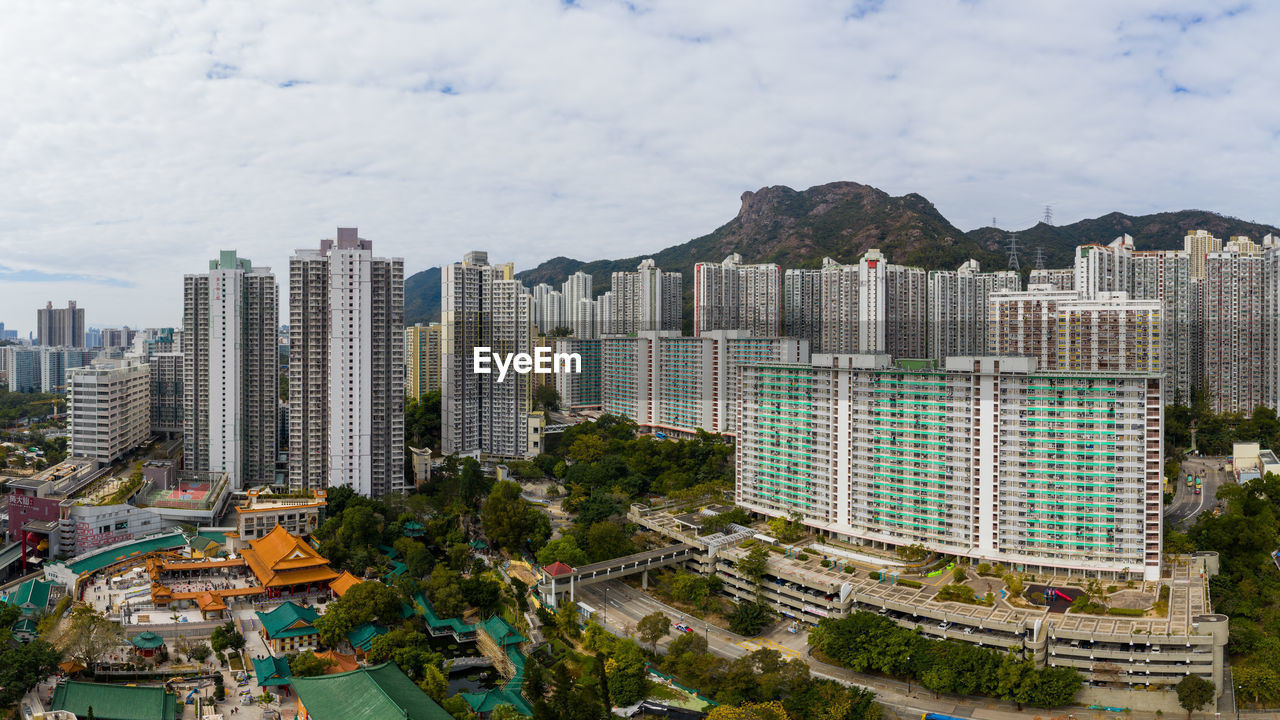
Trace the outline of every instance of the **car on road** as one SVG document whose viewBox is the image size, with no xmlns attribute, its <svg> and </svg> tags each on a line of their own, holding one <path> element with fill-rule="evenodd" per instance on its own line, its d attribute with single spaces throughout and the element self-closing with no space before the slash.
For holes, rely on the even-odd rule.
<svg viewBox="0 0 1280 720">
<path fill-rule="evenodd" d="M 967 635 L 972 635 L 974 631 L 975 630 L 971 627 L 965 627 L 962 632 Z"/>
<path fill-rule="evenodd" d="M 674 628 L 679 632 L 692 632 L 692 628 L 684 623 L 677 623 Z"/>
<path fill-rule="evenodd" d="M 948 621 L 942 621 L 938 626 L 939 629 L 946 630 L 951 627 L 952 623 Z"/>
</svg>

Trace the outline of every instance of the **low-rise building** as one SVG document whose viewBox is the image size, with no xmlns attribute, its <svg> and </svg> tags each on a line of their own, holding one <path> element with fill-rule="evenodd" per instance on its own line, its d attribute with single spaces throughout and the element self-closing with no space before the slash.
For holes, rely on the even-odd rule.
<svg viewBox="0 0 1280 720">
<path fill-rule="evenodd" d="M 323 518 L 326 506 L 326 490 L 320 489 L 304 494 L 276 495 L 249 489 L 244 499 L 235 506 L 236 527 L 241 543 L 264 537 L 278 526 L 295 535 L 309 535 L 316 530 Z"/>
<path fill-rule="evenodd" d="M 275 653 L 297 652 L 315 649 L 319 643 L 318 631 L 315 626 L 315 622 L 319 615 L 314 609 L 287 601 L 270 611 L 256 613 L 261 625 L 263 640 Z"/>
</svg>

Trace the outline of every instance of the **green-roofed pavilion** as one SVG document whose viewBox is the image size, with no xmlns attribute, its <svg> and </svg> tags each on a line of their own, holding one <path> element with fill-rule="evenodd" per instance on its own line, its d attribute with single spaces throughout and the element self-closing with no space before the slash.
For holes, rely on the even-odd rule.
<svg viewBox="0 0 1280 720">
<path fill-rule="evenodd" d="M 19 607 L 25 615 L 32 615 L 44 612 L 48 604 L 52 583 L 33 579 L 22 583 L 10 596 L 8 602 Z"/>
<path fill-rule="evenodd" d="M 134 636 L 130 639 L 130 643 L 139 653 L 145 657 L 150 657 L 154 655 L 157 649 L 161 647 L 165 642 L 163 637 L 149 630 L 140 633 Z"/>
<path fill-rule="evenodd" d="M 347 640 L 353 647 L 361 652 L 366 653 L 370 650 L 373 639 L 388 632 L 386 628 L 371 622 L 366 622 L 357 626 L 347 634 Z"/>
<path fill-rule="evenodd" d="M 310 720 L 452 720 L 451 716 L 424 692 L 393 663 L 389 662 L 377 666 L 362 668 L 355 671 L 303 678 L 293 678 L 293 686 L 298 698 L 300 709 L 304 708 Z"/>
<path fill-rule="evenodd" d="M 177 719 L 178 697 L 161 687 L 145 687 L 68 681 L 58 686 L 55 691 L 51 709 L 68 711 L 79 717 L 87 717 L 91 706 L 96 720 L 173 720 Z"/>
<path fill-rule="evenodd" d="M 260 658 L 253 658 L 253 664 L 256 683 L 261 687 L 288 685 L 292 682 L 292 673 L 288 661 L 281 657 L 268 656 Z"/>
<path fill-rule="evenodd" d="M 38 627 L 36 620 L 30 617 L 21 617 L 11 628 L 11 632 L 16 639 L 22 642 L 30 642 L 34 640 L 39 636 Z"/>
<path fill-rule="evenodd" d="M 415 520 L 406 521 L 402 526 L 402 534 L 407 537 L 414 538 L 423 536 L 425 533 L 425 528 L 423 524 Z"/>
<path fill-rule="evenodd" d="M 272 649 L 277 653 L 290 652 L 315 645 L 318 640 L 318 632 L 314 625 L 319 615 L 315 609 L 287 601 L 269 612 L 260 612 L 256 613 Z"/>
</svg>

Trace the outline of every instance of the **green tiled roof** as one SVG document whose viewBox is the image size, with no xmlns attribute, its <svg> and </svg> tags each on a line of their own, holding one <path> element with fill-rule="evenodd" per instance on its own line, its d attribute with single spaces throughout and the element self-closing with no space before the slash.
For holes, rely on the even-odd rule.
<svg viewBox="0 0 1280 720">
<path fill-rule="evenodd" d="M 255 677 L 258 685 L 264 687 L 270 686 L 289 685 L 292 680 L 292 674 L 288 661 L 283 658 L 270 656 L 259 658 L 253 658 L 253 664 Z"/>
<path fill-rule="evenodd" d="M 142 649 L 152 649 L 157 648 L 164 644 L 164 638 L 150 631 L 144 631 L 131 638 L 130 643 L 135 647 Z"/>
<path fill-rule="evenodd" d="M 11 629 L 14 634 L 23 633 L 34 635 L 37 634 L 38 623 L 30 617 L 23 617 L 14 624 Z"/>
<path fill-rule="evenodd" d="M 284 638 L 316 634 L 314 624 L 319 614 L 312 608 L 298 605 L 288 601 L 267 613 L 257 612 L 257 616 L 269 638 Z"/>
<path fill-rule="evenodd" d="M 496 615 L 478 624 L 479 628 L 491 637 L 499 647 L 522 643 L 527 641 L 513 626 L 500 616 Z"/>
<path fill-rule="evenodd" d="M 9 602 L 20 607 L 26 604 L 34 605 L 37 611 L 43 611 L 48 603 L 52 583 L 45 582 L 33 579 L 25 582 L 20 585 L 10 598 Z"/>
<path fill-rule="evenodd" d="M 175 532 L 158 537 L 146 538 L 142 540 L 117 546 L 83 559 L 68 564 L 68 568 L 74 573 L 78 575 L 85 572 L 93 572 L 121 560 L 144 553 L 159 550 L 170 549 L 183 546 L 187 543 L 187 539 L 181 532 Z"/>
<path fill-rule="evenodd" d="M 366 652 L 370 649 L 373 639 L 388 632 L 386 628 L 370 622 L 365 622 L 355 628 L 348 633 L 347 638 L 352 646 Z"/>
<path fill-rule="evenodd" d="M 80 717 L 87 717 L 91 706 L 97 720 L 176 720 L 178 696 L 167 692 L 161 687 L 142 687 L 70 681 L 56 687 L 51 709 L 68 711 Z"/>
<path fill-rule="evenodd" d="M 349 672 L 293 679 L 293 686 L 300 702 L 307 710 L 312 720 L 452 720 L 450 715 L 419 688 L 392 662 Z"/>
</svg>

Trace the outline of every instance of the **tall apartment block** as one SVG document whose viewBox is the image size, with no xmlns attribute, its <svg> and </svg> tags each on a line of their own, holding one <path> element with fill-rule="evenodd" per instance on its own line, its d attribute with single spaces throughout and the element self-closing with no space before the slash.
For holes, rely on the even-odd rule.
<svg viewBox="0 0 1280 720">
<path fill-rule="evenodd" d="M 37 310 L 37 330 L 36 345 L 70 347 L 81 348 L 85 347 L 85 317 L 83 308 L 77 308 L 75 301 L 70 301 L 67 308 L 54 308 L 51 302 L 47 302 L 46 307 Z"/>
<path fill-rule="evenodd" d="M 105 328 L 101 330 L 101 343 L 103 348 L 128 348 L 132 347 L 134 340 L 137 335 L 137 331 L 129 328 L 126 326 L 122 328 Z"/>
<path fill-rule="evenodd" d="M 441 390 L 441 341 L 444 327 L 437 323 L 428 325 L 419 324 L 405 328 L 405 339 L 406 397 L 416 399 L 429 392 Z"/>
<path fill-rule="evenodd" d="M 897 357 L 925 357 L 927 353 L 928 281 L 924 269 L 889 264 L 879 250 L 871 249 L 856 265 L 843 265 L 825 257 L 820 270 L 789 270 L 786 275 L 785 303 L 788 327 L 799 337 L 811 340 L 816 329 L 818 344 L 824 352 L 887 352 Z"/>
<path fill-rule="evenodd" d="M 1076 290 L 1058 290 L 1046 285 L 1032 285 L 1023 291 L 998 291 L 990 293 L 988 315 L 988 355 L 1035 357 L 1041 368 L 1055 368 L 1058 363 L 1058 304 L 1079 299 Z"/>
<path fill-rule="evenodd" d="M 1075 290 L 1075 273 L 1074 268 L 1063 268 L 1061 269 L 1035 269 L 1031 270 L 1027 285 L 1048 285 L 1057 290 Z"/>
<path fill-rule="evenodd" d="M 559 328 L 568 326 L 564 298 L 561 292 L 556 290 L 546 283 L 540 283 L 531 290 L 533 323 L 543 334 L 549 334 Z"/>
<path fill-rule="evenodd" d="M 744 265 L 740 254 L 733 253 L 720 263 L 697 263 L 694 268 L 693 327 L 694 335 L 716 330 L 740 330 L 757 337 L 776 337 L 782 333 L 782 271 L 776 263 Z"/>
<path fill-rule="evenodd" d="M 1116 578 L 1160 578 L 1163 430 L 1161 377 L 1153 374 L 1041 372 L 1033 358 L 951 357 L 942 366 L 930 361 L 893 361 L 886 355 L 822 355 L 815 355 L 812 364 L 761 363 L 742 366 L 737 439 L 737 504 L 774 518 L 798 514 L 805 525 L 843 540 L 885 547 L 920 545 L 933 551 L 1012 565 L 1017 569 L 1086 571 Z"/>
<path fill-rule="evenodd" d="M 500 383 L 496 372 L 486 374 L 474 372 L 474 348 L 487 346 L 493 354 L 530 353 L 532 346 L 532 298 L 514 277 L 512 264 L 490 265 L 486 252 L 474 251 L 466 254 L 462 262 L 442 267 L 442 445 L 444 454 L 467 454 L 517 458 L 527 456 L 531 445 L 529 421 L 532 385 L 529 375 L 510 373 Z"/>
<path fill-rule="evenodd" d="M 1155 374 L 1164 372 L 1163 357 L 1163 312 L 1160 300 L 1131 300 L 1127 292 L 1100 292 L 1092 298 L 1058 302 L 1057 335 L 1057 368 L 1062 370 L 1102 372 L 1131 371 Z"/>
<path fill-rule="evenodd" d="M 1221 239 L 1214 237 L 1209 232 L 1202 230 L 1196 230 L 1184 236 L 1184 250 L 1190 255 L 1191 269 L 1191 279 L 1202 280 L 1206 277 L 1206 269 L 1205 260 L 1208 253 L 1222 251 L 1222 243 Z"/>
<path fill-rule="evenodd" d="M 1020 291 L 1020 276 L 1014 271 L 981 272 L 979 261 L 970 259 L 954 271 L 933 271 L 928 273 L 928 336 L 929 356 L 938 360 L 955 355 L 970 356 L 985 354 L 988 346 L 988 302 L 992 291 Z"/>
<path fill-rule="evenodd" d="M 664 272 L 657 267 L 652 259 L 644 259 L 635 272 L 613 272 L 612 277 L 612 287 L 608 300 L 608 334 L 632 334 L 643 331 L 660 330 L 680 331 L 682 327 L 683 305 L 683 278 L 680 272 Z"/>
<path fill-rule="evenodd" d="M 275 482 L 278 363 L 276 340 L 279 294 L 275 276 L 268 267 L 256 267 L 233 251 L 223 251 L 209 263 L 208 272 L 184 276 L 184 330 L 182 336 L 184 411 L 184 461 L 186 469 L 203 472 L 227 472 L 233 490 Z"/>
<path fill-rule="evenodd" d="M 151 435 L 149 366 L 138 355 L 120 360 L 97 362 L 90 366 L 68 371 L 68 425 L 70 437 L 67 451 L 70 456 L 91 458 L 105 464 L 109 464 L 146 442 Z"/>
<path fill-rule="evenodd" d="M 184 355 L 180 352 L 158 352 L 150 355 L 146 361 L 149 367 L 150 397 L 150 415 L 151 429 L 152 433 L 176 434 L 185 433 L 185 410 Z"/>
<path fill-rule="evenodd" d="M 599 336 L 598 317 L 598 302 L 593 299 L 593 276 L 578 270 L 562 284 L 561 293 L 564 306 L 564 318 L 576 338 L 595 338 Z"/>
<path fill-rule="evenodd" d="M 756 338 L 742 331 L 709 331 L 700 336 L 682 336 L 674 331 L 645 331 L 633 336 L 607 336 L 601 339 L 601 399 L 603 412 L 626 417 L 641 427 L 690 436 L 699 429 L 728 434 L 735 433 L 738 374 L 742 366 L 756 362 L 799 362 L 808 360 L 808 341 L 791 338 Z"/>
<path fill-rule="evenodd" d="M 1193 387 L 1199 385 L 1199 376 L 1195 370 L 1202 351 L 1201 339 L 1202 331 L 1194 301 L 1199 282 L 1191 279 L 1191 255 L 1184 251 L 1135 251 L 1132 262 L 1133 278 L 1129 291 L 1135 300 L 1157 300 L 1161 303 L 1162 321 L 1162 364 L 1166 379 L 1165 385 L 1166 403 L 1188 405 L 1191 400 Z"/>
<path fill-rule="evenodd" d="M 357 228 L 338 228 L 336 239 L 323 239 L 318 249 L 298 249 L 290 259 L 289 484 L 296 492 L 346 486 L 363 496 L 375 497 L 404 490 L 404 424 L 405 380 L 403 259 L 374 257 L 371 241 L 359 237 Z"/>
<path fill-rule="evenodd" d="M 601 406 L 601 391 L 602 371 L 601 340 L 597 338 L 574 338 L 555 339 L 553 348 L 555 353 L 576 354 L 581 358 L 581 372 L 560 373 L 553 375 L 562 410 L 577 410 L 589 408 L 597 408 Z"/>
<path fill-rule="evenodd" d="M 1204 389 L 1213 412 L 1237 412 L 1250 413 L 1263 402 L 1267 359 L 1265 352 L 1266 312 L 1273 299 L 1264 299 L 1264 270 L 1268 263 L 1262 255 L 1228 243 L 1228 248 L 1208 253 L 1204 262 L 1204 279 L 1200 284 L 1203 331 L 1203 375 Z"/>
<path fill-rule="evenodd" d="M 9 392 L 30 393 L 36 392 L 49 393 L 63 393 L 66 389 L 66 374 L 68 370 L 89 365 L 97 355 L 97 351 L 83 348 L 41 346 L 37 347 L 9 346 L 0 349 L 6 356 L 7 380 Z"/>
</svg>

